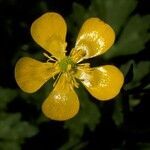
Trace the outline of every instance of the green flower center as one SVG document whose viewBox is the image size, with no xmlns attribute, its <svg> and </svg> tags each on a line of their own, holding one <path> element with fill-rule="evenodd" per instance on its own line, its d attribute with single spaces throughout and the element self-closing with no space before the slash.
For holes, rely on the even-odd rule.
<svg viewBox="0 0 150 150">
<path fill-rule="evenodd" d="M 59 62 L 59 66 L 62 72 L 66 72 L 71 70 L 74 69 L 75 69 L 76 65 L 69 56 L 67 58 L 67 56 Z"/>
</svg>

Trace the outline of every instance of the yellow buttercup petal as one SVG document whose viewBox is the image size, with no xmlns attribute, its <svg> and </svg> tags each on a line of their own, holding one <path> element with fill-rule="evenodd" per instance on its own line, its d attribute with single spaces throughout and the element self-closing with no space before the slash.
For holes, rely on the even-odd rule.
<svg viewBox="0 0 150 150">
<path fill-rule="evenodd" d="M 65 21 L 64 20 L 61 15 L 60 15 L 56 13 L 46 13 L 34 21 L 31 27 L 31 34 L 34 40 L 42 47 L 50 53 L 59 60 L 60 59 L 62 59 L 65 55 L 66 44 L 67 45 L 65 42 L 66 36 L 66 30 L 67 30 Z"/>
<path fill-rule="evenodd" d="M 17 82 L 17 83 L 23 91 L 30 93 L 32 93 L 36 91 L 49 79 L 59 72 L 59 70 L 56 64 L 51 63 L 47 62 L 48 63 L 43 63 L 34 59 L 27 57 L 23 57 L 16 63 L 15 70 L 15 78 Z"/>
<path fill-rule="evenodd" d="M 93 57 L 94 57 L 101 54 L 105 52 L 111 47 L 114 42 L 115 38 L 115 34 L 113 29 L 107 24 L 101 20 L 97 18 L 91 18 L 86 21 L 85 22 L 81 28 L 81 29 L 77 38 L 76 44 L 74 49 L 73 49 L 71 53 L 72 57 L 76 62 L 80 62 L 81 60 L 86 59 Z"/>
<path fill-rule="evenodd" d="M 100 100 L 108 100 L 114 98 L 119 93 L 124 81 L 124 79 L 123 75 L 119 69 L 112 65 L 104 65 L 106 66 L 92 68 L 86 69 L 84 71 L 83 67 L 82 69 L 78 71 L 78 75 L 77 76 L 81 81 L 87 89 L 91 94 L 92 95 L 96 98 Z"/>
<path fill-rule="evenodd" d="M 62 74 L 59 80 L 54 89 L 50 94 L 46 100 L 44 102 L 42 106 L 42 110 L 45 115 L 49 118 L 54 120 L 58 120 L 61 121 L 69 119 L 76 115 L 79 109 L 79 103 L 78 98 L 71 84 L 67 75 L 68 74 L 64 74 L 66 73 Z"/>
</svg>

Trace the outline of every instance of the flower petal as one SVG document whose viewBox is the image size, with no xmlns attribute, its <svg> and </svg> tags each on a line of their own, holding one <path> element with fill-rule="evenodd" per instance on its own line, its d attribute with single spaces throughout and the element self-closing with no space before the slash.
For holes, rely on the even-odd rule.
<svg viewBox="0 0 150 150">
<path fill-rule="evenodd" d="M 79 70 L 78 74 L 77 78 L 78 77 L 87 89 L 91 94 L 93 96 L 99 100 L 108 100 L 114 98 L 119 93 L 124 81 L 124 79 L 123 75 L 119 69 L 112 65 L 104 65 L 104 66 L 93 68 L 88 69 L 84 70 L 84 69 Z"/>
<path fill-rule="evenodd" d="M 42 110 L 45 115 L 49 118 L 54 120 L 58 120 L 61 121 L 69 119 L 76 115 L 79 109 L 79 103 L 78 98 L 68 78 L 67 74 L 63 73 L 65 74 L 62 74 L 59 80 L 54 89 L 50 94 L 46 100 L 44 102 L 42 106 Z"/>
<path fill-rule="evenodd" d="M 113 44 L 115 39 L 115 35 L 114 31 L 109 25 L 105 23 L 101 20 L 97 18 L 91 18 L 86 21 L 85 22 L 81 28 L 81 29 L 77 38 L 76 44 L 74 49 L 72 50 L 71 54 L 74 59 L 75 56 L 75 61 L 78 62 L 79 62 L 84 59 L 88 59 L 89 58 L 94 57 L 103 53 L 107 51 Z"/>
<path fill-rule="evenodd" d="M 34 59 L 27 57 L 23 57 L 16 63 L 15 70 L 15 78 L 17 82 L 17 83 L 22 90 L 26 92 L 31 93 L 35 92 L 48 80 L 59 72 L 59 70 L 56 65 L 56 64 L 51 63 L 47 62 L 48 63 L 43 63 Z"/>
<path fill-rule="evenodd" d="M 52 12 L 53 13 L 46 13 L 34 21 L 31 27 L 31 34 L 34 40 L 42 47 L 50 53 L 55 57 L 58 59 L 62 59 L 65 55 L 65 49 L 67 44 L 65 43 L 66 35 L 66 31 L 67 29 L 66 24 L 63 18 L 63 17 L 56 13 Z"/>
</svg>

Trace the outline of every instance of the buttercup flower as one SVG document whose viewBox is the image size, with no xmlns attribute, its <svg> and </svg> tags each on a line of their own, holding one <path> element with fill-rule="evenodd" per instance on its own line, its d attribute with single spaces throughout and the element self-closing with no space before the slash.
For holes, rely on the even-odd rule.
<svg viewBox="0 0 150 150">
<path fill-rule="evenodd" d="M 76 43 L 69 56 L 66 56 L 66 48 L 67 44 L 65 40 L 66 36 L 66 32 L 67 28 L 64 19 L 58 14 L 53 12 L 49 13 L 49 12 L 43 15 L 34 21 L 31 27 L 31 34 L 33 38 L 41 47 L 48 52 L 43 54 L 46 56 L 47 60 L 46 62 L 41 62 L 37 60 L 27 57 L 23 57 L 16 63 L 15 72 L 15 78 L 18 84 L 23 91 L 30 93 L 36 92 L 47 81 L 58 74 L 57 78 L 54 85 L 54 89 L 52 91 L 43 103 L 42 108 L 43 113 L 49 118 L 55 120 L 66 120 L 71 118 L 76 115 L 79 109 L 79 102 L 78 97 L 74 90 L 74 88 L 79 86 L 78 80 L 82 83 L 92 96 L 99 100 L 105 101 L 113 98 L 119 93 L 121 88 L 123 84 L 124 78 L 120 70 L 112 65 L 106 65 L 98 67 L 91 68 L 89 63 L 81 64 L 80 61 L 91 58 L 99 55 L 104 53 L 111 47 L 114 42 L 115 34 L 112 28 L 107 24 L 97 18 L 90 18 L 84 22 L 78 35 Z M 51 56 L 47 55 L 51 53 Z"/>
</svg>

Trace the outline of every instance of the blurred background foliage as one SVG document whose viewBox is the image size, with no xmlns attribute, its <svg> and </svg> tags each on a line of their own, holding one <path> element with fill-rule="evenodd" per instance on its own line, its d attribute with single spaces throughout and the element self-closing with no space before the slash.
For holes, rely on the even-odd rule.
<svg viewBox="0 0 150 150">
<path fill-rule="evenodd" d="M 150 150 L 150 121 L 149 117 L 150 111 L 150 55 L 149 51 L 150 27 L 150 20 L 148 0 L 76 0 L 72 1 L 46 0 L 32 0 L 28 1 L 22 0 L 0 0 L 0 31 L 1 35 L 0 60 L 0 118 L 0 150 L 44 150 L 48 149 L 57 150 L 97 150 L 101 149 L 108 150 L 126 150 L 130 149 L 143 150 Z M 125 75 L 125 82 L 121 92 L 117 97 L 110 101 L 104 102 L 98 101 L 89 95 L 82 85 L 77 91 L 81 105 L 80 112 L 74 118 L 64 122 L 53 121 L 44 117 L 41 111 L 41 104 L 52 88 L 53 81 L 51 80 L 37 92 L 33 94 L 28 94 L 21 91 L 17 85 L 14 78 L 14 67 L 17 60 L 23 56 L 29 56 L 38 59 L 43 59 L 42 50 L 32 39 L 30 33 L 30 25 L 39 16 L 48 11 L 54 11 L 59 13 L 66 19 L 68 27 L 67 41 L 68 43 L 68 52 L 74 44 L 76 37 L 83 22 L 90 17 L 99 17 L 113 27 L 116 33 L 116 40 L 114 46 L 105 54 L 90 60 L 92 66 L 96 66 L 104 64 L 113 64 L 119 67 Z"/>
</svg>

